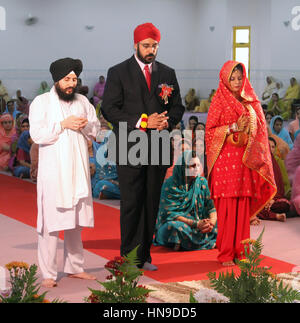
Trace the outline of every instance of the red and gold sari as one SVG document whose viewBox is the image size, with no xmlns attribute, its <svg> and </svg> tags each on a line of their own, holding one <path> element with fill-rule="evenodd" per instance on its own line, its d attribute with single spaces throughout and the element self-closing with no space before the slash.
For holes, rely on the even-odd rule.
<svg viewBox="0 0 300 323">
<path fill-rule="evenodd" d="M 241 101 L 237 100 L 230 89 L 230 78 L 233 70 L 239 62 L 229 61 L 224 64 L 220 72 L 220 80 L 218 89 L 211 103 L 207 118 L 205 135 L 209 185 L 218 213 L 218 249 L 226 239 L 228 252 L 230 243 L 234 243 L 236 251 L 229 255 L 219 258 L 220 261 L 229 261 L 239 256 L 240 248 L 240 241 L 250 237 L 250 219 L 255 217 L 273 197 L 276 193 L 276 186 L 274 178 L 272 163 L 269 147 L 266 123 L 262 108 L 256 95 L 246 76 L 246 71 L 243 63 L 243 84 L 240 91 Z M 237 122 L 241 114 L 246 114 L 250 120 L 248 137 L 243 145 L 237 146 L 229 142 L 228 137 L 229 126 Z M 224 231 L 230 229 L 234 232 L 230 238 L 223 236 Z M 237 223 L 237 228 L 231 229 L 232 223 Z M 227 217 L 231 217 L 230 222 Z"/>
</svg>

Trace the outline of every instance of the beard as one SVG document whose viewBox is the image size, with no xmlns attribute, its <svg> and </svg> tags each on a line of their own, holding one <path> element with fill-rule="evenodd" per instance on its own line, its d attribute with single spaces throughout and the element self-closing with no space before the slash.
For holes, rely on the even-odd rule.
<svg viewBox="0 0 300 323">
<path fill-rule="evenodd" d="M 75 97 L 75 88 L 71 87 L 65 89 L 61 89 L 61 88 L 58 83 L 56 85 L 55 83 L 55 88 L 58 95 L 60 99 L 64 101 L 69 102 L 73 101 Z M 69 90 L 67 89 L 72 89 L 72 92 L 69 94 L 64 91 Z"/>
<path fill-rule="evenodd" d="M 153 62 L 155 60 L 156 56 L 157 55 L 152 54 L 152 53 L 147 55 L 143 57 L 140 51 L 139 46 L 140 46 L 138 43 L 137 50 L 137 56 L 141 62 L 143 62 L 145 64 L 149 64 Z"/>
</svg>

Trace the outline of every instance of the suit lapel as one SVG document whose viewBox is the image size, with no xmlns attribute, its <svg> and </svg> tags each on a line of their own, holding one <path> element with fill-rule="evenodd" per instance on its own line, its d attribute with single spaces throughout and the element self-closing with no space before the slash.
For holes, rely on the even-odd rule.
<svg viewBox="0 0 300 323">
<path fill-rule="evenodd" d="M 138 82 L 141 86 L 142 91 L 146 93 L 149 93 L 149 91 L 147 83 L 144 75 L 141 69 L 134 56 L 133 55 L 130 62 L 131 64 L 132 70 L 134 74 L 134 77 L 140 81 Z"/>
</svg>

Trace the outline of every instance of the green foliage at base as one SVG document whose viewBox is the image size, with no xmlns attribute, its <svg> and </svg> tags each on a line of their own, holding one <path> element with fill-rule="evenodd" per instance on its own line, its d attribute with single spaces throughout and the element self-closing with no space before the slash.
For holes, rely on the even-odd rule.
<svg viewBox="0 0 300 323">
<path fill-rule="evenodd" d="M 149 294 L 150 290 L 143 286 L 138 284 L 138 280 L 144 273 L 137 267 L 138 263 L 137 252 L 138 246 L 125 257 L 116 257 L 105 265 L 105 268 L 112 274 L 107 277 L 107 282 L 99 282 L 100 285 L 104 287 L 104 290 L 89 289 L 92 294 L 84 301 L 91 303 L 142 303 L 146 302 L 146 299 Z"/>
<path fill-rule="evenodd" d="M 6 267 L 9 271 L 10 275 L 10 280 L 11 288 L 7 291 L 6 295 L 4 294 L 0 295 L 0 303 L 50 303 L 50 301 L 45 298 L 47 292 L 42 293 L 44 294 L 39 294 L 40 286 L 36 283 L 37 279 L 37 266 L 32 264 L 29 268 L 29 265 L 23 262 L 12 262 L 6 265 Z M 62 301 L 55 299 L 52 303 L 57 303 Z"/>
<path fill-rule="evenodd" d="M 260 263 L 264 259 L 260 257 L 263 248 L 262 239 L 264 228 L 256 241 L 249 239 L 243 242 L 244 244 L 244 249 L 245 259 L 239 260 L 235 260 L 241 271 L 240 275 L 236 275 L 234 272 L 220 273 L 217 279 L 216 273 L 209 273 L 208 275 L 212 287 L 218 292 L 229 298 L 230 302 L 235 303 L 290 303 L 296 301 L 300 301 L 300 293 L 292 288 L 287 286 L 284 287 L 282 281 L 280 282 L 273 273 L 270 272 L 271 267 L 260 267 Z"/>
</svg>

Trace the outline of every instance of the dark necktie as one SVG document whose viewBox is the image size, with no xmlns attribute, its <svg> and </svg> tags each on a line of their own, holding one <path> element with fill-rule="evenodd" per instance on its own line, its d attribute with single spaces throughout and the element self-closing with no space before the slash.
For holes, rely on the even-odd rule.
<svg viewBox="0 0 300 323">
<path fill-rule="evenodd" d="M 146 64 L 144 68 L 146 80 L 149 90 L 150 92 L 151 86 L 151 75 L 149 70 L 149 66 L 147 65 Z"/>
</svg>

